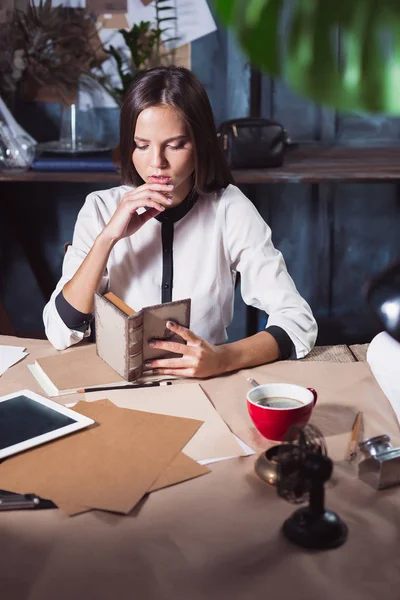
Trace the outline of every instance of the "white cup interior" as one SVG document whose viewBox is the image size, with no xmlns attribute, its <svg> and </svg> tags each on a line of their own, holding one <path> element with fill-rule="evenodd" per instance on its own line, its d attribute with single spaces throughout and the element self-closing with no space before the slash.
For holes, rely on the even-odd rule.
<svg viewBox="0 0 400 600">
<path fill-rule="evenodd" d="M 288 398 L 300 401 L 304 405 L 310 404 L 314 400 L 314 396 L 312 392 L 306 388 L 295 384 L 278 383 L 260 385 L 249 390 L 247 394 L 247 398 L 251 403 L 267 410 L 295 410 L 301 407 L 275 407 L 265 406 L 258 404 L 259 401 L 266 398 L 274 398 L 279 397 L 284 398 Z"/>
</svg>

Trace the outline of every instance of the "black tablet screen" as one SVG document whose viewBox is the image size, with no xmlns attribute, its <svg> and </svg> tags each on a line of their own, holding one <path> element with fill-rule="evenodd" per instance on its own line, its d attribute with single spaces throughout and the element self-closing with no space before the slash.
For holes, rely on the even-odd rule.
<svg viewBox="0 0 400 600">
<path fill-rule="evenodd" d="M 28 397 L 21 395 L 2 402 L 0 402 L 0 450 L 35 437 L 61 428 L 77 421 L 35 401 Z"/>
</svg>

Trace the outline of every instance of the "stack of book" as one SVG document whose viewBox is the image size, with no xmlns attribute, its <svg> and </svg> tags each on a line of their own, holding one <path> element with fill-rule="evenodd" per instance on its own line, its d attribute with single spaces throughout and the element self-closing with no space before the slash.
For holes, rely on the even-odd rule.
<svg viewBox="0 0 400 600">
<path fill-rule="evenodd" d="M 37 171 L 67 171 L 74 172 L 78 171 L 97 172 L 110 172 L 117 173 L 120 167 L 113 162 L 111 152 L 99 152 L 92 154 L 64 155 L 62 154 L 44 153 L 39 155 L 34 161 L 32 165 L 32 170 Z"/>
</svg>

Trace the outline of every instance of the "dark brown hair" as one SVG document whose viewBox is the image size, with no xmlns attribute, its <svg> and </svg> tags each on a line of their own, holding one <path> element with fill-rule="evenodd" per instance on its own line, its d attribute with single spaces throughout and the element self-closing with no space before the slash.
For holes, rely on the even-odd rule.
<svg viewBox="0 0 400 600">
<path fill-rule="evenodd" d="M 135 148 L 134 135 L 137 119 L 141 111 L 147 108 L 159 105 L 168 105 L 178 110 L 188 127 L 194 148 L 195 171 L 194 178 L 194 189 L 196 193 L 201 194 L 219 190 L 234 181 L 219 144 L 211 106 L 206 91 L 200 82 L 191 71 L 182 67 L 168 67 L 156 67 L 138 75 L 134 80 L 125 96 L 120 115 L 120 150 L 122 175 L 124 183 L 136 186 L 144 183 L 132 163 L 132 155 Z"/>
</svg>

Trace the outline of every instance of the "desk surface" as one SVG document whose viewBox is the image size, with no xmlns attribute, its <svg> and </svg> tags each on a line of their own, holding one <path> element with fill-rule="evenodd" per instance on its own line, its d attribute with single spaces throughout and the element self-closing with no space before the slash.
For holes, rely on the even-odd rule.
<svg viewBox="0 0 400 600">
<path fill-rule="evenodd" d="M 306 145 L 288 150 L 283 168 L 269 169 L 249 169 L 232 171 L 236 183 L 326 183 L 345 182 L 354 183 L 377 182 L 385 183 L 396 182 L 400 180 L 400 147 L 373 147 L 367 148 L 359 147 L 313 145 Z M 120 183 L 120 175 L 111 173 L 83 172 L 40 172 L 29 171 L 22 173 L 9 174 L 0 172 L 0 181 L 9 182 L 43 182 L 100 183 Z"/>
<path fill-rule="evenodd" d="M 334 476 L 326 487 L 327 506 L 338 513 L 349 525 L 349 539 L 343 547 L 328 552 L 310 553 L 291 545 L 280 533 L 281 524 L 297 508 L 279 498 L 274 489 L 257 478 L 254 473 L 255 457 L 225 461 L 212 465 L 212 472 L 202 477 L 150 494 L 126 517 L 95 511 L 72 518 L 65 517 L 59 510 L 0 512 L 0 532 L 3 550 L 0 565 L 0 587 L 8 600 L 69 600 L 74 597 L 89 600 L 131 600 L 135 598 L 150 600 L 239 600 L 269 597 L 278 600 L 293 598 L 301 600 L 367 600 L 379 598 L 399 600 L 400 554 L 398 550 L 400 535 L 400 487 L 377 492 L 357 479 L 355 466 L 336 460 Z M 319 413 L 332 433 L 333 442 L 348 443 L 349 433 L 335 418 L 335 411 L 344 412 L 362 409 L 366 417 L 367 433 L 385 430 L 395 438 L 399 431 L 389 404 L 376 385 L 366 364 L 353 361 L 346 364 L 320 362 L 320 357 L 334 350 L 325 347 L 315 360 L 291 362 L 299 373 L 318 373 Z M 26 366 L 39 356 L 55 353 L 47 341 L 0 337 L 0 344 L 26 345 L 31 355 L 0 377 L 0 394 L 26 386 L 37 389 Z M 206 381 L 205 389 L 219 410 L 233 417 L 237 409 L 235 390 L 240 389 L 239 402 L 246 382 L 242 373 Z M 270 373 L 286 373 L 288 362 L 251 369 L 252 375 L 262 381 Z M 347 384 L 347 400 L 341 404 L 341 395 Z M 216 385 L 222 394 L 212 395 Z M 345 374 L 348 379 L 336 377 L 335 373 Z"/>
</svg>

